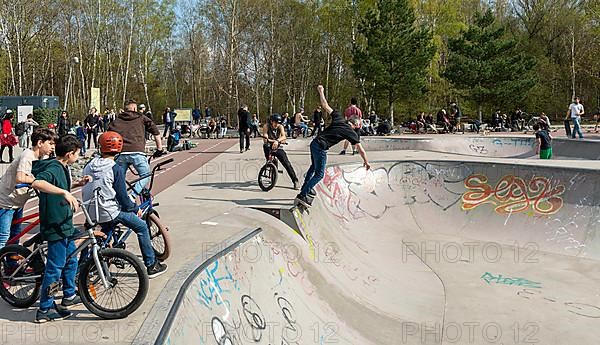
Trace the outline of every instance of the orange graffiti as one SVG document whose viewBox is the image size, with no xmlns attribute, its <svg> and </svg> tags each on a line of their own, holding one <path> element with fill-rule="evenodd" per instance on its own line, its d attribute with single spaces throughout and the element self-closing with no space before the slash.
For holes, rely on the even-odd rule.
<svg viewBox="0 0 600 345">
<path fill-rule="evenodd" d="M 462 195 L 462 210 L 471 210 L 483 204 L 490 204 L 495 206 L 495 212 L 502 214 L 508 214 L 528 211 L 530 208 L 535 212 L 542 215 L 549 215 L 557 212 L 563 207 L 563 200 L 561 196 L 565 191 L 565 185 L 554 183 L 548 178 L 539 176 L 532 177 L 527 184 L 522 178 L 513 175 L 509 175 L 502 177 L 493 188 L 488 182 L 488 178 L 484 175 L 478 174 L 470 175 L 465 181 L 464 186 L 469 190 Z"/>
</svg>

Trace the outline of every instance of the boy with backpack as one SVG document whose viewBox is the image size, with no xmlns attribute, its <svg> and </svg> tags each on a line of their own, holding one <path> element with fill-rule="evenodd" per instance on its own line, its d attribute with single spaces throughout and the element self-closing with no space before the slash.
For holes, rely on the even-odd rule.
<svg viewBox="0 0 600 345">
<path fill-rule="evenodd" d="M 139 245 L 148 274 L 149 278 L 154 278 L 166 272 L 167 266 L 156 259 L 151 242 L 149 228 L 145 221 L 140 218 L 141 212 L 138 207 L 128 196 L 125 179 L 125 173 L 121 166 L 115 163 L 115 156 L 122 152 L 123 144 L 123 138 L 118 132 L 108 131 L 100 135 L 99 142 L 101 157 L 93 158 L 85 167 L 82 174 L 92 176 L 92 181 L 82 189 L 82 196 L 92 218 L 102 225 L 103 230 L 111 229 L 115 224 L 121 224 L 131 229 L 137 234 Z M 98 214 L 96 212 L 94 191 L 100 187 Z"/>
<path fill-rule="evenodd" d="M 35 322 L 40 323 L 68 318 L 73 315 L 65 308 L 82 302 L 77 294 L 75 280 L 78 264 L 76 255 L 71 256 L 76 249 L 73 237 L 77 232 L 72 223 L 73 213 L 78 210 L 79 205 L 77 200 L 70 193 L 71 188 L 81 186 L 89 181 L 89 177 L 85 176 L 75 183 L 71 183 L 69 167 L 79 159 L 80 143 L 74 135 L 66 135 L 59 138 L 56 144 L 56 159 L 37 160 L 33 164 L 32 171 L 35 177 L 31 187 L 39 191 L 39 208 L 40 230 L 43 240 L 47 241 L 46 265 L 40 291 L 40 301 L 39 308 L 36 314 Z M 59 307 L 55 302 L 53 295 L 59 287 L 62 279 L 63 298 Z"/>
</svg>

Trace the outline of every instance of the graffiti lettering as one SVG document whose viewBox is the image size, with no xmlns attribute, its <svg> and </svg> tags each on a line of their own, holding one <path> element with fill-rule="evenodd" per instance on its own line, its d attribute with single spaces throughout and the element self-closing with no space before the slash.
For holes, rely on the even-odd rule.
<svg viewBox="0 0 600 345">
<path fill-rule="evenodd" d="M 205 268 L 206 278 L 200 279 L 198 290 L 198 296 L 205 305 L 209 307 L 214 300 L 217 306 L 224 305 L 228 311 L 231 305 L 229 301 L 223 298 L 223 293 L 229 293 L 230 290 L 223 289 L 221 281 L 228 281 L 232 283 L 237 287 L 237 282 L 225 264 L 224 268 L 226 273 L 219 277 L 217 277 L 219 268 L 219 261 L 215 261 L 211 268 Z"/>
<path fill-rule="evenodd" d="M 211 324 L 213 334 L 218 345 L 233 345 L 233 341 L 232 341 L 230 336 L 223 323 L 218 317 L 213 317 Z"/>
<path fill-rule="evenodd" d="M 523 286 L 531 288 L 542 288 L 541 283 L 537 282 L 530 281 L 526 279 L 522 278 L 515 278 L 503 277 L 501 274 L 496 277 L 492 274 L 486 271 L 481 277 L 486 283 L 491 284 L 492 282 L 497 284 L 510 285 Z"/>
<path fill-rule="evenodd" d="M 248 295 L 243 295 L 241 298 L 242 307 L 242 311 L 247 323 L 249 324 L 252 329 L 252 338 L 255 342 L 259 342 L 262 337 L 262 331 L 266 329 L 266 324 L 265 320 L 264 315 L 261 310 L 257 303 Z"/>
<path fill-rule="evenodd" d="M 488 154 L 488 151 L 486 147 L 482 145 L 469 144 L 469 149 L 479 154 Z"/>
<path fill-rule="evenodd" d="M 495 206 L 495 211 L 499 214 L 505 215 L 515 213 L 524 212 L 530 209 L 539 214 L 544 215 L 549 215 L 557 212 L 563 207 L 563 200 L 561 196 L 565 191 L 565 185 L 554 183 L 549 179 L 545 177 L 532 177 L 527 184 L 522 178 L 512 175 L 508 175 L 501 178 L 493 188 L 489 183 L 486 176 L 478 174 L 470 175 L 465 181 L 464 186 L 469 190 L 462 195 L 462 210 L 471 210 L 481 205 L 489 203 Z"/>
<path fill-rule="evenodd" d="M 284 297 L 277 297 L 277 303 L 279 307 L 286 322 L 282 332 L 282 344 L 297 344 L 296 340 L 297 341 L 300 337 L 301 333 L 300 329 L 296 326 L 297 322 L 294 313 L 294 309 L 291 303 Z"/>
</svg>

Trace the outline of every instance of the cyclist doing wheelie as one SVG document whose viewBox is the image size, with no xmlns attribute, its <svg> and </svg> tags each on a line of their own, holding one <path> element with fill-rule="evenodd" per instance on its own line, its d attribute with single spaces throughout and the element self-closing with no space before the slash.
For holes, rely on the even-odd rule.
<svg viewBox="0 0 600 345">
<path fill-rule="evenodd" d="M 282 123 L 283 119 L 280 114 L 273 114 L 270 118 L 269 123 L 265 124 L 263 131 L 263 148 L 267 161 L 269 157 L 272 153 L 283 165 L 292 181 L 294 189 L 298 189 L 298 179 L 294 170 L 285 152 L 281 146 L 286 140 L 286 132 Z"/>
<path fill-rule="evenodd" d="M 123 147 L 123 139 L 121 135 L 110 130 L 101 135 L 99 141 L 101 156 L 93 159 L 85 166 L 82 174 L 92 176 L 92 182 L 85 186 L 82 191 L 83 199 L 91 218 L 102 225 L 102 229 L 106 232 L 117 224 L 121 224 L 133 230 L 137 235 L 144 263 L 147 268 L 148 278 L 154 278 L 167 271 L 167 265 L 157 261 L 151 242 L 150 233 L 147 223 L 139 217 L 139 207 L 128 197 L 125 179 L 125 172 L 115 161 L 115 156 L 119 154 Z M 96 198 L 94 192 L 99 189 L 98 198 Z M 98 208 L 96 208 L 95 202 L 98 202 Z M 95 209 L 99 209 L 96 215 Z"/>
</svg>

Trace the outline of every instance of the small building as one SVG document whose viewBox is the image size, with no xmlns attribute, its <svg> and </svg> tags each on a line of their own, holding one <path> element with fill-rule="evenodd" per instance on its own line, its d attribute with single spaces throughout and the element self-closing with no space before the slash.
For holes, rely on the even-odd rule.
<svg viewBox="0 0 600 345">
<path fill-rule="evenodd" d="M 0 96 L 0 114 L 4 114 L 7 109 L 11 109 L 16 110 L 18 106 L 25 105 L 30 105 L 34 107 L 34 109 L 40 108 L 47 109 L 56 109 L 60 108 L 59 100 L 59 96 Z"/>
</svg>

